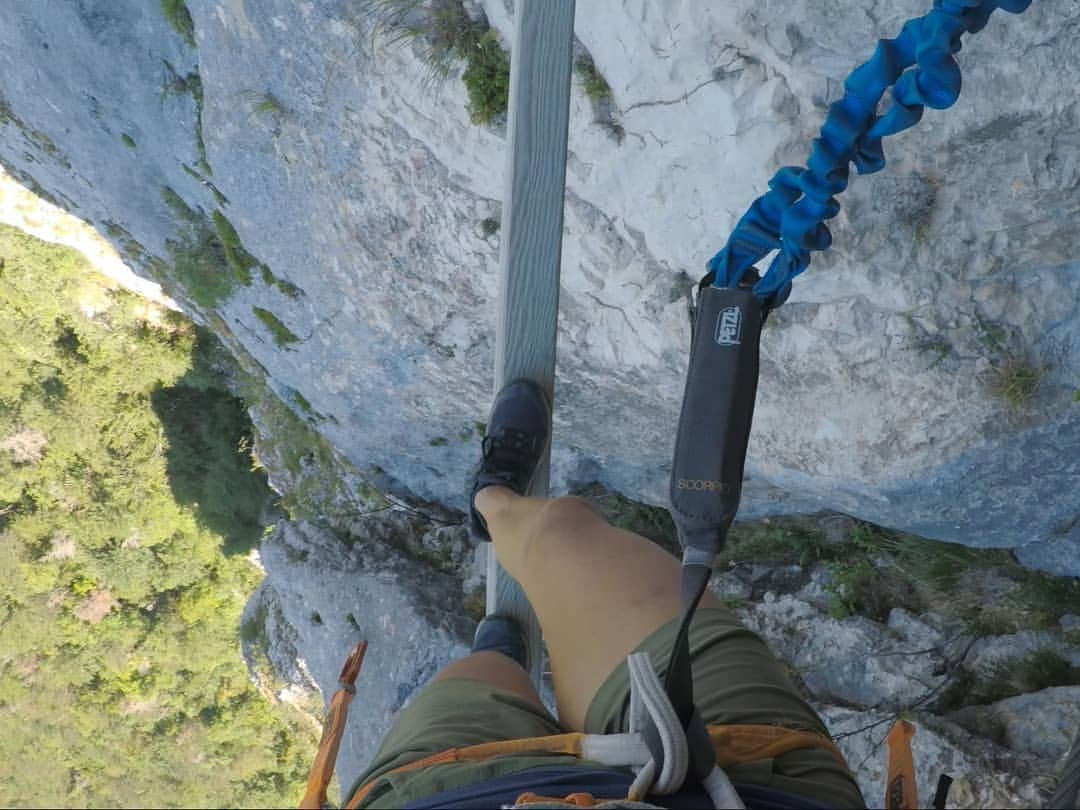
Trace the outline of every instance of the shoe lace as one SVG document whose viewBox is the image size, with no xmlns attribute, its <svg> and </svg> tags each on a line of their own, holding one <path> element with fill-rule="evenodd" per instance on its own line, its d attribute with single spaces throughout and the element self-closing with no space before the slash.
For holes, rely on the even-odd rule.
<svg viewBox="0 0 1080 810">
<path fill-rule="evenodd" d="M 497 451 L 502 455 L 503 451 L 509 451 L 516 456 L 526 457 L 535 454 L 537 439 L 535 435 L 513 428 L 505 428 L 496 436 L 484 436 L 482 443 L 482 449 L 484 460 L 490 460 Z"/>
</svg>

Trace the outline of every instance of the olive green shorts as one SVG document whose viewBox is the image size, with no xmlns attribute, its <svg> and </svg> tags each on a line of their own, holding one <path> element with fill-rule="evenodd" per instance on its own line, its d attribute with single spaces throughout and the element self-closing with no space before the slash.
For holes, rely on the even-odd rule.
<svg viewBox="0 0 1080 810">
<path fill-rule="evenodd" d="M 818 716 L 800 696 L 781 665 L 757 636 L 743 627 L 729 610 L 705 607 L 696 613 L 690 636 L 696 704 L 708 724 L 760 724 L 827 733 Z M 449 679 L 429 684 L 397 717 L 369 768 L 344 795 L 348 800 L 361 784 L 403 765 L 448 749 L 495 741 L 567 733 L 554 717 L 510 693 L 473 680 Z M 821 749 L 799 749 L 777 757 L 727 768 L 732 781 L 753 783 L 804 796 L 834 807 L 865 807 L 864 801 L 853 779 L 830 753 Z M 602 766 L 564 754 L 507 756 L 485 762 L 448 763 L 382 778 L 366 797 L 363 807 L 399 807 L 417 799 L 533 767 Z M 630 686 L 625 661 L 608 676 L 588 708 L 585 724 L 588 733 L 608 733 L 626 731 Z M 647 637 L 636 650 L 647 652 L 662 679 L 677 630 L 677 621 L 673 620 Z"/>
</svg>

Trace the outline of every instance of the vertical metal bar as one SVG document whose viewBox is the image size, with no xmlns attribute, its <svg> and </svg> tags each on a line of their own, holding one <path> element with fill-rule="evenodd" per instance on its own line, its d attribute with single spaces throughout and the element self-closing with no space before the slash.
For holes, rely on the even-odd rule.
<svg viewBox="0 0 1080 810">
<path fill-rule="evenodd" d="M 553 397 L 568 127 L 574 10 L 576 0 L 518 0 L 512 49 L 508 129 L 509 161 L 503 201 L 495 381 L 496 392 L 511 380 L 524 376 L 536 381 Z M 541 679 L 541 636 L 539 624 L 520 586 L 499 566 L 495 553 L 488 556 L 487 612 L 514 616 L 525 626 L 531 678 L 538 687 Z M 529 494 L 545 497 L 549 481 L 549 457 L 545 454 Z"/>
</svg>

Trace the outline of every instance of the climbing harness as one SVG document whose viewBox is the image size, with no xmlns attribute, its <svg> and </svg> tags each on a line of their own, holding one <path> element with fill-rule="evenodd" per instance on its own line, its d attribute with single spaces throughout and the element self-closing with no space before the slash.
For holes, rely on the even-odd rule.
<svg viewBox="0 0 1080 810">
<path fill-rule="evenodd" d="M 634 769 L 636 776 L 627 797 L 632 802 L 650 794 L 672 794 L 687 782 L 704 785 L 716 807 L 743 806 L 722 768 L 812 746 L 829 750 L 843 763 L 843 756 L 828 739 L 815 733 L 760 726 L 707 726 L 694 703 L 688 628 L 738 508 L 758 382 L 760 333 L 770 311 L 787 301 L 794 278 L 809 266 L 811 252 L 828 248 L 832 237 L 824 222 L 840 213 L 836 196 L 847 188 L 850 162 L 864 175 L 878 171 L 886 165 L 881 140 L 918 123 L 925 107 L 946 109 L 958 99 L 962 76 L 953 55 L 961 50 L 961 35 L 981 31 L 997 8 L 1020 14 L 1032 0 L 934 0 L 931 12 L 907 21 L 896 39 L 880 40 L 872 59 L 855 69 L 844 83 L 845 93 L 830 109 L 805 167 L 783 167 L 769 182 L 770 191 L 754 201 L 723 247 L 708 263 L 691 310 L 691 351 L 676 441 L 670 488 L 671 512 L 683 551 L 679 626 L 662 688 L 647 655 L 629 656 L 631 679 L 630 733 L 609 735 L 571 734 L 494 743 L 447 751 L 398 768 L 392 774 L 450 762 L 476 761 L 509 754 L 555 752 Z M 345 667 L 302 808 L 323 803 L 362 651 L 354 651 Z M 884 806 L 900 809 L 918 806 L 910 743 L 915 727 L 901 720 L 889 734 L 890 765 Z M 362 787 L 347 806 L 358 807 L 378 779 Z M 892 106 L 881 116 L 876 113 L 883 95 L 892 86 Z M 767 271 L 759 277 L 755 264 L 776 251 Z"/>
<path fill-rule="evenodd" d="M 676 792 L 682 785 L 689 762 L 689 752 L 683 730 L 646 653 L 634 653 L 628 659 L 631 684 L 630 732 L 619 734 L 596 734 L 574 733 L 487 743 L 449 750 L 397 767 L 360 786 L 345 806 L 357 808 L 383 779 L 407 772 L 450 763 L 487 761 L 505 755 L 566 754 L 611 767 L 630 768 L 639 772 L 626 798 L 641 802 L 647 793 L 664 795 Z M 840 750 L 824 735 L 810 731 L 788 729 L 770 725 L 736 724 L 707 726 L 706 732 L 714 767 L 702 784 L 717 807 L 743 807 L 723 768 L 748 762 L 770 759 L 795 750 L 817 748 L 830 752 L 845 769 L 847 765 Z M 341 672 L 339 690 L 335 693 L 301 808 L 315 810 L 325 806 L 326 787 L 329 783 L 366 644 L 362 642 L 350 654 Z M 648 717 L 657 729 L 665 755 L 662 769 L 658 766 L 641 732 Z"/>
</svg>

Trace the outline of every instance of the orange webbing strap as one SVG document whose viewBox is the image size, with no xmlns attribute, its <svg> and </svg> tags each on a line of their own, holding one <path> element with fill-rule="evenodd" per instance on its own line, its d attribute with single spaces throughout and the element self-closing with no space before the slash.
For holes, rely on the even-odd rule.
<svg viewBox="0 0 1080 810">
<path fill-rule="evenodd" d="M 849 769 L 846 760 L 837 746 L 826 736 L 817 732 L 797 730 L 774 726 L 749 724 L 732 724 L 728 725 L 708 725 L 707 729 L 717 755 L 717 765 L 722 768 L 776 757 L 794 750 L 820 748 L 832 754 L 844 768 Z"/>
<path fill-rule="evenodd" d="M 603 803 L 613 801 L 609 799 L 599 799 L 590 793 L 584 792 L 573 793 L 563 797 L 551 797 L 543 796 L 530 792 L 520 794 L 514 803 L 514 807 L 526 807 L 533 804 L 552 805 L 550 804 L 570 805 L 575 807 L 594 808 Z"/>
<path fill-rule="evenodd" d="M 886 783 L 884 806 L 889 810 L 916 810 L 918 803 L 916 777 L 910 740 L 915 736 L 915 727 L 907 721 L 898 720 L 891 729 L 886 739 L 888 750 L 888 773 Z"/>
<path fill-rule="evenodd" d="M 846 769 L 847 763 L 839 749 L 824 735 L 813 732 L 792 730 L 781 727 L 745 724 L 724 726 L 712 725 L 707 728 L 721 767 L 775 757 L 793 750 L 811 748 L 821 748 L 833 754 Z M 361 786 L 346 806 L 346 810 L 355 810 L 381 778 L 427 767 L 447 763 L 484 760 L 499 756 L 515 754 L 558 753 L 581 757 L 582 743 L 586 735 L 582 733 L 567 734 L 488 743 L 444 751 L 389 771 Z"/>
<path fill-rule="evenodd" d="M 554 753 L 581 756 L 581 746 L 586 734 L 576 732 L 567 734 L 494 742 L 447 750 L 389 771 L 370 781 L 359 789 L 346 806 L 346 810 L 353 810 L 358 807 L 380 778 L 440 764 L 485 760 L 500 756 L 516 754 L 531 754 Z"/>
<path fill-rule="evenodd" d="M 327 804 L 326 790 L 333 774 L 341 740 L 346 724 L 349 706 L 355 694 L 355 681 L 359 673 L 367 647 L 367 641 L 361 641 L 351 651 L 339 675 L 339 687 L 331 700 L 317 754 L 310 773 L 305 793 L 299 805 L 300 810 L 319 810 Z"/>
</svg>

